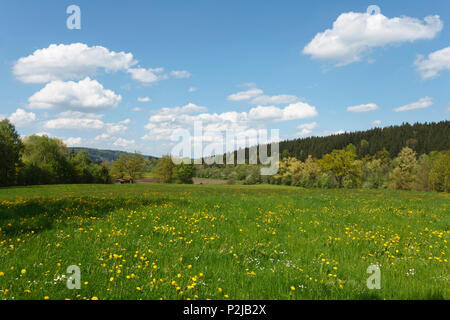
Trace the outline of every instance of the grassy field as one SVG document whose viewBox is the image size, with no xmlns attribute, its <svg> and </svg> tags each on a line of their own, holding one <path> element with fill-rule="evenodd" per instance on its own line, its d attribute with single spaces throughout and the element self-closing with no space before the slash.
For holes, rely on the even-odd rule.
<svg viewBox="0 0 450 320">
<path fill-rule="evenodd" d="M 449 194 L 374 190 L 310 190 L 292 187 L 211 185 L 67 185 L 0 189 L 0 299 L 327 299 L 450 299 L 450 284 L 448 244 L 449 238 Z M 377 263 L 381 270 L 381 290 L 369 290 L 366 285 L 367 267 Z M 81 290 L 70 290 L 66 287 L 67 269 L 71 265 L 79 265 L 81 272 Z"/>
</svg>

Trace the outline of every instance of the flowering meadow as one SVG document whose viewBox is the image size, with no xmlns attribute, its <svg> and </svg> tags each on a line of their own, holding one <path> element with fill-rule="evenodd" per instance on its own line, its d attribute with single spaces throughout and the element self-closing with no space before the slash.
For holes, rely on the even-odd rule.
<svg viewBox="0 0 450 320">
<path fill-rule="evenodd" d="M 254 186 L 230 185 L 154 185 L 65 185 L 0 189 L 0 299 L 74 299 L 78 300 L 127 299 L 438 299 L 450 299 L 449 237 L 449 194 L 404 191 L 339 189 L 333 190 L 309 189 L 262 185 Z M 368 266 L 377 264 L 381 272 L 381 289 L 369 289 L 366 284 Z M 67 268 L 73 265 L 79 266 L 81 273 L 81 289 L 67 288 Z"/>
</svg>

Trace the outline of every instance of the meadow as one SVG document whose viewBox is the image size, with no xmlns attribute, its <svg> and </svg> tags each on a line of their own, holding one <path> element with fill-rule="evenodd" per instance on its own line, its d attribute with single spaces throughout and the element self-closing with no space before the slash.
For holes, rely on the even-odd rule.
<svg viewBox="0 0 450 320">
<path fill-rule="evenodd" d="M 450 299 L 450 284 L 448 244 L 449 238 L 449 194 L 386 190 L 338 189 L 331 190 L 262 185 L 251 186 L 233 185 L 182 185 L 149 184 L 145 185 L 66 185 L 6 188 L 0 189 L 0 299 L 280 299 Z M 77 264 L 81 271 L 81 289 L 67 289 L 67 267 Z M 381 289 L 367 289 L 368 266 L 378 264 L 381 271 Z"/>
</svg>

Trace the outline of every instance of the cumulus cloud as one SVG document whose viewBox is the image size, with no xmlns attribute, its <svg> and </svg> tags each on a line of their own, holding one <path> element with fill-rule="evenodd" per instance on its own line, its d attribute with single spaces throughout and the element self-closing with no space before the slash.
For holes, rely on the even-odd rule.
<svg viewBox="0 0 450 320">
<path fill-rule="evenodd" d="M 64 139 L 63 142 L 69 147 L 79 146 L 82 145 L 83 141 L 84 140 L 80 137 L 69 137 L 71 138 Z"/>
<path fill-rule="evenodd" d="M 191 87 L 187 90 L 191 93 L 194 92 L 198 90 L 196 87 Z"/>
<path fill-rule="evenodd" d="M 150 117 L 146 128 L 148 132 L 142 139 L 157 140 L 169 140 L 172 134 L 178 130 L 192 128 L 195 122 L 201 122 L 206 132 L 223 132 L 227 130 L 234 130 L 243 134 L 252 130 L 256 130 L 254 127 L 276 121 L 288 121 L 314 117 L 318 114 L 315 107 L 302 102 L 288 105 L 284 108 L 279 108 L 275 106 L 260 106 L 250 109 L 249 112 L 239 112 L 233 111 L 221 113 L 208 113 L 206 107 L 199 107 L 193 104 L 189 104 L 183 107 L 169 108 L 164 108 Z"/>
<path fill-rule="evenodd" d="M 106 89 L 97 81 L 87 77 L 79 82 L 67 81 L 69 82 L 57 81 L 53 81 L 49 83 L 42 89 L 30 97 L 27 108 L 34 109 L 54 109 L 73 110 L 94 111 L 111 109 L 117 106 L 121 102 L 122 97 L 116 94 L 111 90 Z"/>
<path fill-rule="evenodd" d="M 415 64 L 423 79 L 433 78 L 438 76 L 440 72 L 446 70 L 450 70 L 450 47 L 449 47 L 430 53 L 426 59 L 423 55 L 419 55 L 415 62 Z"/>
<path fill-rule="evenodd" d="M 399 107 L 393 110 L 396 112 L 400 112 L 413 110 L 427 108 L 433 105 L 433 98 L 429 97 L 424 97 L 418 101 Z"/>
<path fill-rule="evenodd" d="M 316 127 L 317 127 L 317 122 L 313 122 L 311 123 L 307 123 L 299 125 L 296 129 L 297 129 L 301 130 L 297 133 L 297 135 L 302 136 L 306 136 L 311 134 L 313 129 Z"/>
<path fill-rule="evenodd" d="M 110 123 L 106 124 L 106 129 L 108 134 L 121 134 L 125 133 L 128 128 L 128 126 L 131 122 L 130 118 L 116 123 Z"/>
<path fill-rule="evenodd" d="M 150 121 L 157 122 L 174 121 L 178 116 L 197 113 L 206 112 L 208 108 L 191 103 L 184 105 L 185 106 L 170 108 L 163 108 L 154 115 L 150 117 Z"/>
<path fill-rule="evenodd" d="M 377 104 L 371 103 L 367 104 L 363 104 L 354 106 L 349 106 L 347 109 L 348 112 L 353 112 L 357 113 L 374 111 L 380 108 L 376 105 Z"/>
<path fill-rule="evenodd" d="M 49 120 L 44 122 L 42 126 L 46 129 L 61 130 L 106 130 L 107 135 L 118 134 L 122 134 L 126 132 L 131 121 L 130 119 L 126 119 L 122 121 L 115 123 L 107 123 L 102 120 L 103 115 L 87 113 L 68 111 L 69 112 L 63 112 L 59 114 L 56 119 Z"/>
<path fill-rule="evenodd" d="M 313 117 L 317 116 L 318 114 L 315 107 L 303 102 L 296 102 L 298 103 L 291 104 L 284 108 L 280 108 L 273 106 L 258 106 L 249 110 L 249 119 L 252 120 L 267 120 L 265 119 L 288 121 L 291 120 L 295 120 Z"/>
<path fill-rule="evenodd" d="M 103 69 L 109 72 L 114 72 L 120 70 L 126 70 L 136 63 L 131 53 L 117 52 L 111 51 L 105 47 L 97 46 L 90 47 L 85 44 L 79 43 L 74 43 L 68 45 L 62 44 L 58 45 L 52 44 L 47 48 L 37 50 L 29 56 L 20 58 L 13 66 L 13 74 L 21 81 L 27 83 L 45 83 L 57 80 L 74 80 L 81 79 L 89 75 L 95 74 L 98 69 Z"/>
<path fill-rule="evenodd" d="M 142 109 L 138 107 L 135 107 L 131 110 L 134 112 L 138 112 L 142 110 Z"/>
<path fill-rule="evenodd" d="M 228 96 L 228 100 L 233 101 L 242 101 L 249 100 L 255 97 L 263 94 L 263 92 L 261 89 L 255 88 L 251 88 L 251 89 L 244 91 L 239 92 Z"/>
<path fill-rule="evenodd" d="M 28 125 L 36 120 L 36 115 L 32 112 L 27 112 L 24 110 L 20 108 L 18 108 L 15 112 L 10 115 L 8 119 L 10 120 L 10 122 L 17 126 L 24 126 Z"/>
<path fill-rule="evenodd" d="M 76 119 L 70 118 L 56 118 L 58 119 L 49 120 L 44 123 L 44 128 L 48 129 L 69 130 L 98 130 L 103 129 L 105 125 L 103 121 L 96 119 L 84 119 L 80 118 Z"/>
<path fill-rule="evenodd" d="M 167 79 L 167 75 L 163 74 L 160 74 L 165 70 L 162 68 L 152 68 L 148 69 L 142 68 L 132 68 L 128 69 L 128 73 L 130 73 L 133 79 L 140 82 L 150 84 L 148 83 L 153 83 L 159 81 L 163 79 Z"/>
<path fill-rule="evenodd" d="M 180 79 L 185 78 L 189 78 L 191 77 L 191 73 L 185 70 L 181 70 L 177 71 L 171 71 L 170 74 L 172 77 Z"/>
<path fill-rule="evenodd" d="M 285 104 L 297 102 L 300 99 L 294 95 L 287 95 L 287 94 L 268 96 L 270 95 L 264 95 L 264 91 L 260 89 L 252 87 L 252 88 L 232 94 L 228 96 L 228 100 L 233 101 L 247 101 L 251 104 L 258 105 L 268 105 L 272 104 L 276 105 L 281 104 Z"/>
<path fill-rule="evenodd" d="M 400 17 L 388 18 L 381 13 L 375 14 L 349 12 L 341 14 L 333 24 L 332 28 L 316 34 L 312 41 L 304 47 L 303 53 L 316 59 L 336 61 L 338 65 L 345 65 L 361 60 L 366 53 L 372 48 L 383 46 L 396 43 L 411 42 L 422 39 L 432 39 L 442 30 L 443 24 L 438 15 L 424 17 L 423 21 L 419 19 L 405 16 Z"/>
<path fill-rule="evenodd" d="M 135 145 L 135 140 L 129 140 L 122 138 L 118 138 L 113 144 L 114 146 L 128 149 L 134 147 Z"/>
</svg>

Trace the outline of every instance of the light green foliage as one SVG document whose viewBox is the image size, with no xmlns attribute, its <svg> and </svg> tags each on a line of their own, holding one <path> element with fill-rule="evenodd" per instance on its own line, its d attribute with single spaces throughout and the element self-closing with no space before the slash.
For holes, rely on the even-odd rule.
<svg viewBox="0 0 450 320">
<path fill-rule="evenodd" d="M 404 147 L 401 151 L 397 157 L 394 162 L 394 168 L 391 174 L 391 187 L 395 189 L 407 190 L 411 190 L 413 188 L 415 169 L 417 164 L 417 160 L 415 151 L 408 147 Z"/>
<path fill-rule="evenodd" d="M 450 151 L 443 151 L 437 154 L 433 162 L 432 168 L 430 171 L 430 177 L 429 177 L 431 188 L 432 186 L 433 190 L 444 192 L 450 192 Z"/>
<path fill-rule="evenodd" d="M 344 178 L 346 182 L 347 187 L 351 181 L 352 186 L 357 187 L 361 184 L 361 163 L 356 160 L 355 146 L 349 145 L 346 150 L 335 150 L 331 153 L 324 156 L 319 162 L 320 166 L 321 166 L 323 171 L 327 172 L 331 172 L 335 178 L 337 182 L 339 187 L 344 187 Z"/>
</svg>

